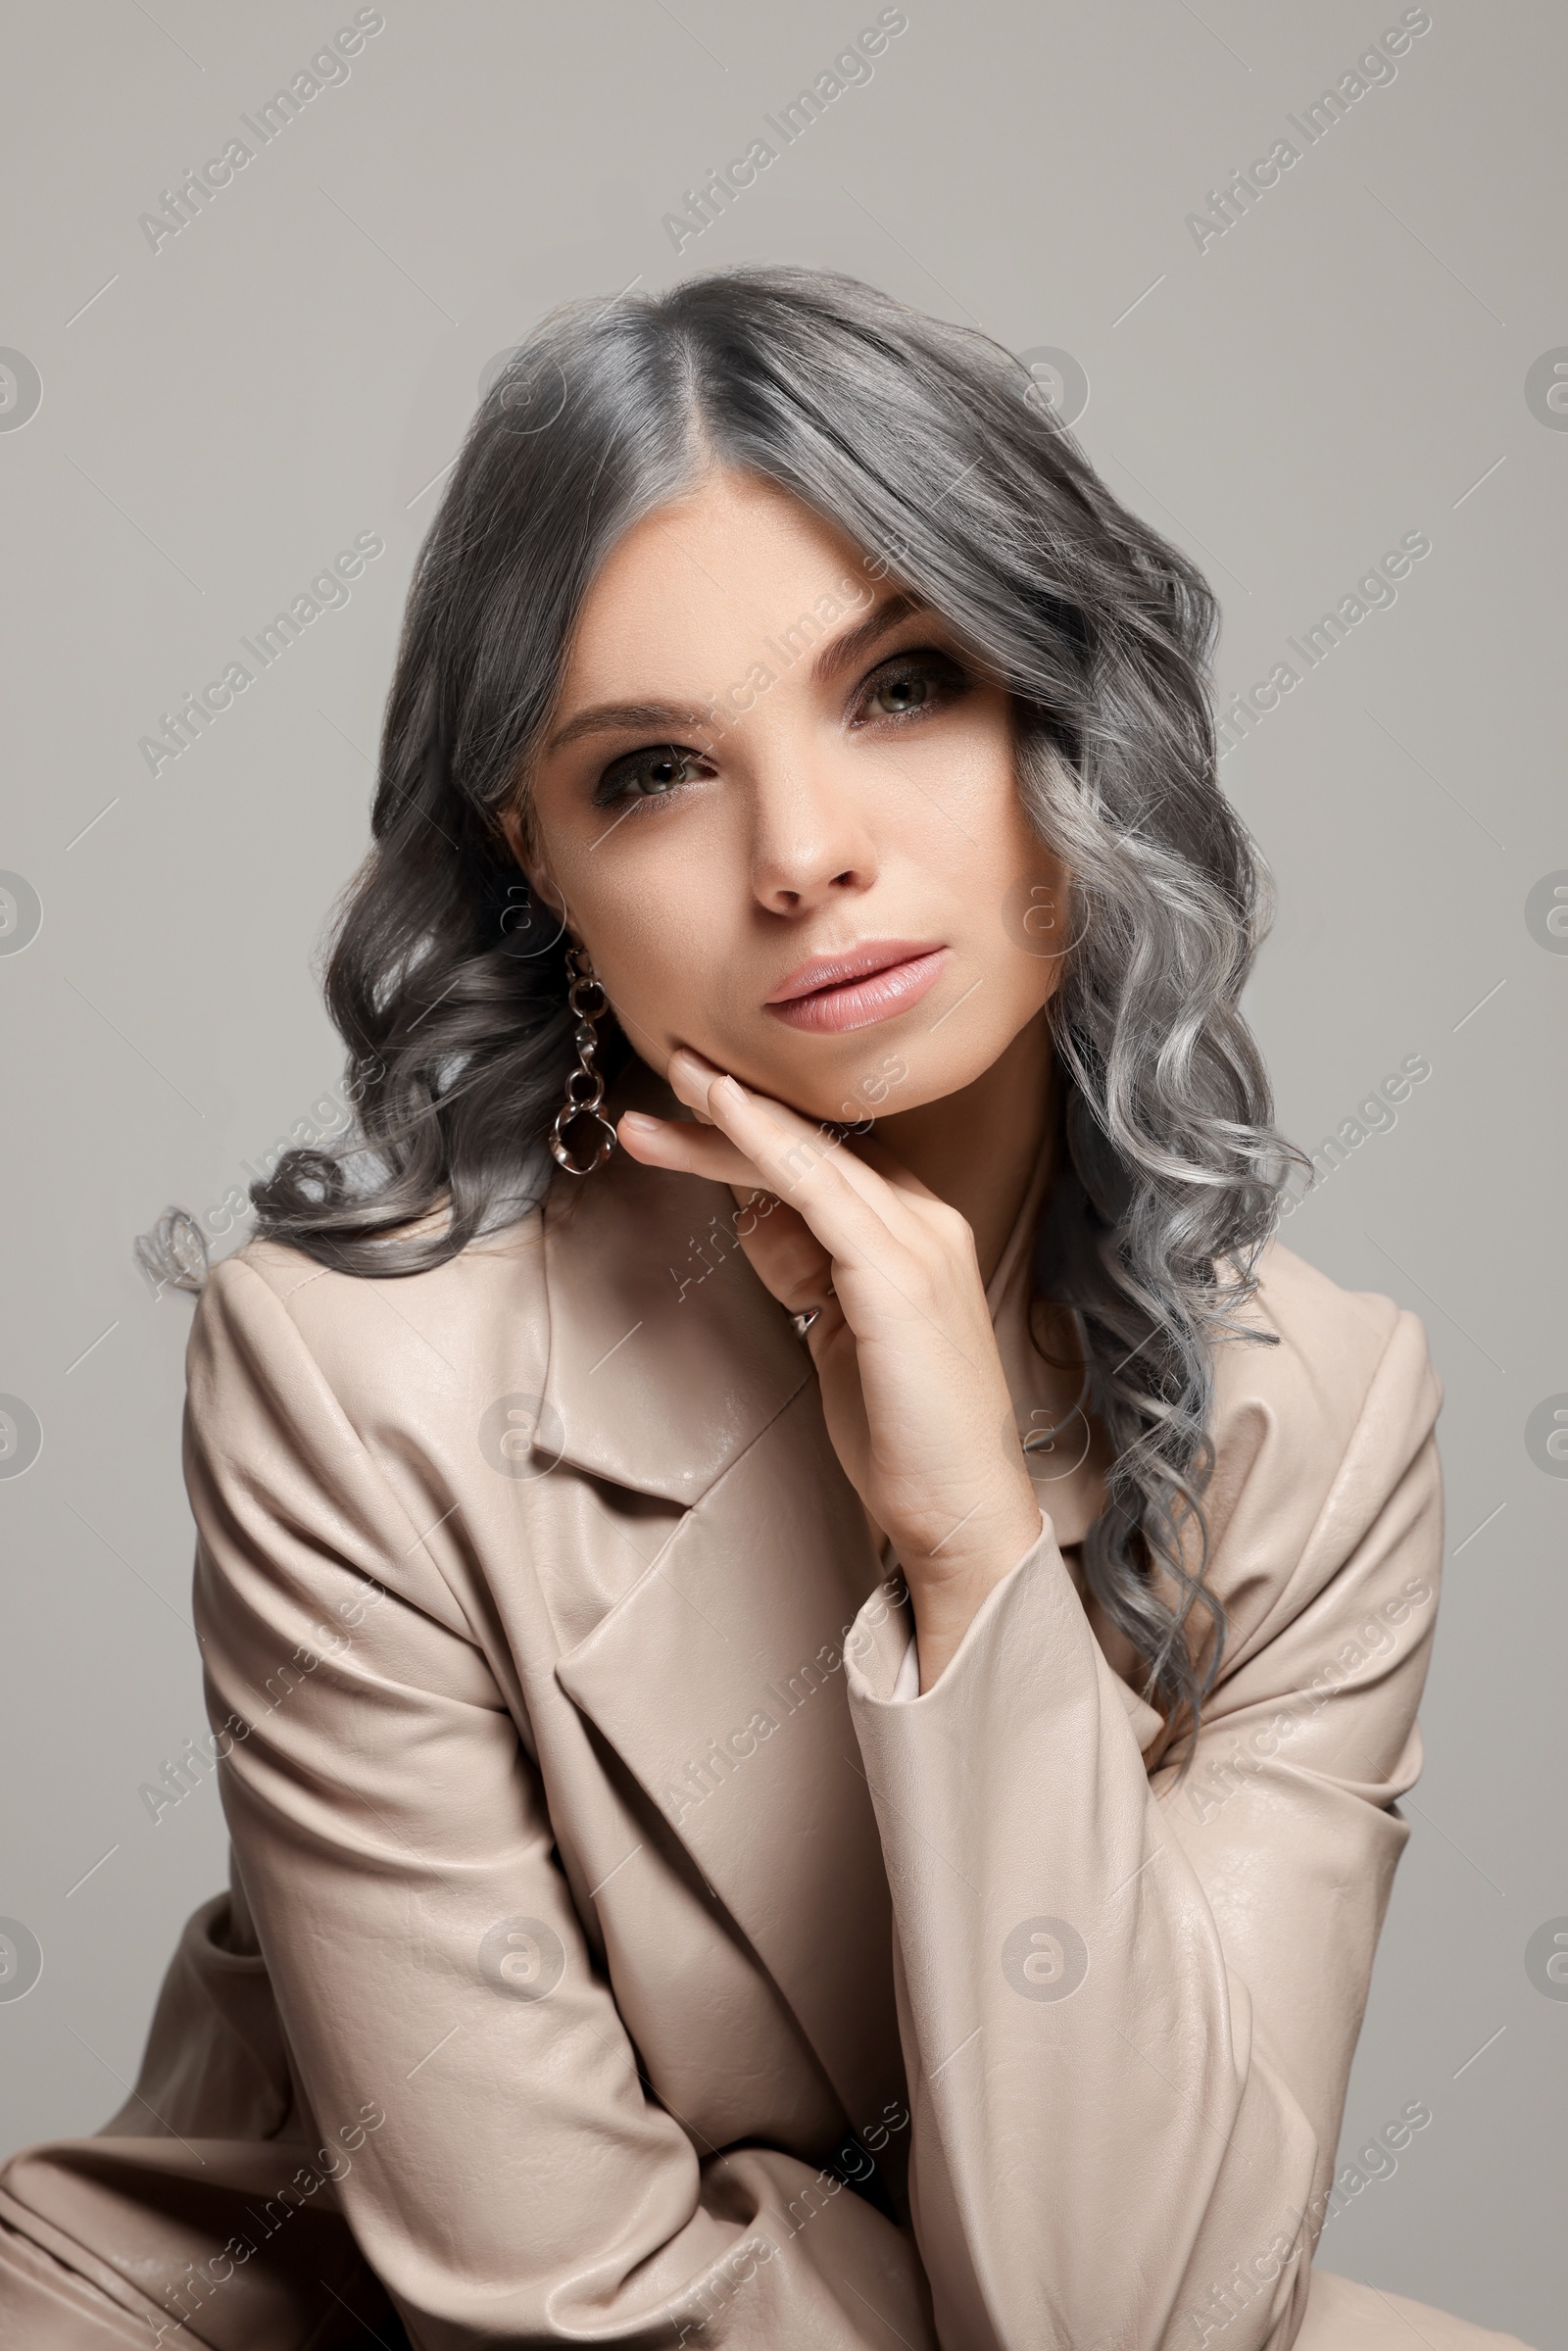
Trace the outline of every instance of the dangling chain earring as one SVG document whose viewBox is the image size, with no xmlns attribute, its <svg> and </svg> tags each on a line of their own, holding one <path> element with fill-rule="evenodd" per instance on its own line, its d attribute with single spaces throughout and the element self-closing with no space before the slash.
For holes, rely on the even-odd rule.
<svg viewBox="0 0 1568 2351">
<path fill-rule="evenodd" d="M 609 1000 L 585 951 L 574 947 L 567 949 L 568 984 L 566 1002 L 576 1020 L 574 1039 L 578 1056 L 577 1066 L 566 1075 L 564 1100 L 556 1117 L 549 1145 L 556 1161 L 568 1173 L 582 1177 L 606 1163 L 618 1142 L 612 1125 L 603 1116 L 604 1079 L 595 1065 L 597 1041 L 595 1025 L 609 1008 Z M 592 1157 L 578 1165 L 565 1140 L 565 1131 L 580 1119 L 589 1119 L 600 1130 Z"/>
</svg>

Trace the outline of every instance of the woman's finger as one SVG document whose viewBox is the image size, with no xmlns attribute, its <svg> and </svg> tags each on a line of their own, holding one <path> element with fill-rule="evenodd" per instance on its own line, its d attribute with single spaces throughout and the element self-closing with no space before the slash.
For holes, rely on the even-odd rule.
<svg viewBox="0 0 1568 2351">
<path fill-rule="evenodd" d="M 762 1188 L 760 1173 L 721 1129 L 708 1121 L 705 1108 L 702 1123 L 658 1118 L 642 1112 L 624 1112 L 616 1132 L 625 1149 L 641 1162 L 741 1187 Z M 826 1146 L 842 1150 L 851 1159 L 861 1158 L 887 1184 L 910 1200 L 938 1201 L 938 1198 L 884 1146 L 870 1138 L 856 1138 L 855 1145 Z"/>
<path fill-rule="evenodd" d="M 630 1154 L 641 1162 L 754 1191 L 769 1190 L 758 1168 L 718 1127 L 652 1117 L 645 1113 L 629 1111 L 623 1114 L 615 1132 Z"/>
<path fill-rule="evenodd" d="M 924 1235 L 911 1206 L 885 1178 L 785 1104 L 753 1093 L 683 1047 L 670 1060 L 669 1081 L 682 1100 L 701 1105 L 756 1169 L 758 1183 L 791 1200 L 837 1261 L 891 1276 L 890 1252 L 918 1249 Z"/>
<path fill-rule="evenodd" d="M 828 1252 L 800 1214 L 760 1184 L 756 1168 L 718 1129 L 625 1112 L 617 1130 L 625 1148 L 641 1162 L 727 1184 L 736 1202 L 735 1233 L 743 1251 L 765 1288 L 789 1311 L 799 1313 L 832 1297 L 832 1262 Z"/>
<path fill-rule="evenodd" d="M 801 1216 L 770 1194 L 739 1193 L 735 1231 L 743 1251 L 763 1286 L 792 1314 L 824 1304 L 834 1297 L 832 1260 Z"/>
<path fill-rule="evenodd" d="M 687 1047 L 679 1047 L 672 1057 L 668 1072 L 669 1083 L 680 1099 L 697 1114 L 729 1132 L 745 1147 L 745 1141 L 721 1115 L 720 1106 L 729 1088 L 753 1110 L 752 1134 L 787 1156 L 802 1149 L 817 1159 L 829 1153 L 844 1163 L 843 1175 L 860 1197 L 879 1206 L 888 1206 L 886 1179 L 868 1167 L 862 1170 L 833 1123 L 814 1120 L 775 1098 L 746 1086 Z"/>
<path fill-rule="evenodd" d="M 873 1135 L 855 1133 L 845 1147 L 849 1156 L 871 1169 L 906 1200 L 941 1204 L 941 1196 L 934 1192 L 904 1164 L 888 1147 Z"/>
</svg>

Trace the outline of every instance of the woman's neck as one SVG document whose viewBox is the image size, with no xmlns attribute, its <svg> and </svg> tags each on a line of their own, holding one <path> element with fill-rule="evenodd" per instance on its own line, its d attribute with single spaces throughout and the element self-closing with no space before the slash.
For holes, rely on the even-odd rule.
<svg viewBox="0 0 1568 2351">
<path fill-rule="evenodd" d="M 1044 1009 L 1028 1022 L 995 1063 L 962 1091 L 912 1109 L 877 1118 L 876 1136 L 925 1185 L 964 1215 L 974 1232 L 982 1278 L 989 1282 L 1018 1217 L 1050 1128 L 1054 1063 L 1047 1015 Z"/>
</svg>

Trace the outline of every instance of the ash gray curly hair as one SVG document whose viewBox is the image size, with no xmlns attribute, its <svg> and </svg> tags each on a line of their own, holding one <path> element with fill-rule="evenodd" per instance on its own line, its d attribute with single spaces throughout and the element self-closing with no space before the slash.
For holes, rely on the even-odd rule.
<svg viewBox="0 0 1568 2351">
<path fill-rule="evenodd" d="M 1190 562 L 1115 500 L 1009 353 L 845 276 L 801 269 L 743 269 L 701 277 L 662 295 L 572 304 L 545 320 L 481 402 L 416 565 L 384 726 L 371 853 L 340 910 L 325 991 L 346 1046 L 358 1125 L 344 1148 L 291 1152 L 252 1195 L 264 1232 L 335 1268 L 375 1277 L 423 1270 L 514 1214 L 543 1189 L 544 1142 L 572 1053 L 564 941 L 515 921 L 519 879 L 498 820 L 526 803 L 529 759 L 556 698 L 575 619 L 602 562 L 632 523 L 684 491 L 715 462 L 763 475 L 848 533 L 887 574 L 942 612 L 1015 702 L 1021 795 L 1042 837 L 1071 870 L 1070 948 L 1051 1013 L 1058 1075 L 1058 1159 L 1035 1247 L 1036 1291 L 1074 1309 L 1095 1411 L 1112 1442 L 1108 1501 L 1083 1544 L 1087 1585 L 1147 1665 L 1146 1690 L 1176 1730 L 1195 1730 L 1224 1645 L 1224 1613 L 1205 1586 L 1213 1340 L 1270 1336 L 1239 1321 L 1297 1150 L 1273 1130 L 1269 1082 L 1238 999 L 1273 909 L 1266 871 L 1218 785 L 1208 668 L 1218 621 L 1213 594 Z M 630 1049 L 617 1037 L 604 1055 L 610 1073 Z"/>
</svg>

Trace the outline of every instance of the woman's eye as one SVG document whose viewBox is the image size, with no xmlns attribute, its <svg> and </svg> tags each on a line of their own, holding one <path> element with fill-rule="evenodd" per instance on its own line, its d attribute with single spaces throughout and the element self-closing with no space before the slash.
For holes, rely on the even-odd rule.
<svg viewBox="0 0 1568 2351">
<path fill-rule="evenodd" d="M 606 768 L 593 794 L 595 806 L 603 807 L 626 801 L 656 801 L 669 796 L 682 786 L 709 772 L 702 760 L 675 746 L 649 747 L 618 759 Z"/>
<path fill-rule="evenodd" d="M 857 713 L 859 718 L 905 717 L 944 706 L 962 692 L 967 681 L 959 664 L 949 656 L 923 651 L 894 659 L 867 679 Z"/>
</svg>

